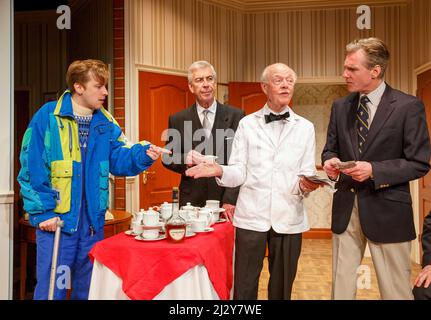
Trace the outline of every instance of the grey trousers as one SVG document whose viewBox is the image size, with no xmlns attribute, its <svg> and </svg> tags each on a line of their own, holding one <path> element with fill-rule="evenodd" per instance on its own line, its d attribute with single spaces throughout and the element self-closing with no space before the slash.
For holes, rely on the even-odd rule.
<svg viewBox="0 0 431 320">
<path fill-rule="evenodd" d="M 235 249 L 234 286 L 234 300 L 257 300 L 259 278 L 263 265 L 263 260 L 265 255 L 267 242 L 269 255 L 268 259 L 270 276 L 268 288 L 268 299 L 273 300 L 290 300 L 291 296 L 293 282 L 296 276 L 298 260 L 300 255 L 302 240 L 302 234 L 280 234 L 275 232 L 272 228 L 267 232 L 260 232 L 237 228 L 236 227 Z"/>
</svg>

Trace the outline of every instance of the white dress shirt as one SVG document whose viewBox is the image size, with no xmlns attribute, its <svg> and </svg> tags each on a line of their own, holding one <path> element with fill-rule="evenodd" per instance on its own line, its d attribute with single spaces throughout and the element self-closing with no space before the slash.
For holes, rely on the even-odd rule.
<svg viewBox="0 0 431 320">
<path fill-rule="evenodd" d="M 221 186 L 230 187 L 241 186 L 237 202 L 233 221 L 233 225 L 240 228 L 262 232 L 268 231 L 272 227 L 277 233 L 290 234 L 303 232 L 309 229 L 308 221 L 299 187 L 299 175 L 315 175 L 315 133 L 313 124 L 304 118 L 297 115 L 289 108 L 290 117 L 283 123 L 284 127 L 279 140 L 275 138 L 272 122 L 267 124 L 264 117 L 265 107 L 258 111 L 243 118 L 240 122 L 234 138 L 231 155 L 228 166 L 222 166 L 223 174 L 221 178 L 216 180 Z"/>
<path fill-rule="evenodd" d="M 204 110 L 208 110 L 207 116 L 212 128 L 214 124 L 216 111 L 217 109 L 217 102 L 215 98 L 211 106 L 207 109 L 204 108 L 197 102 L 196 101 L 197 111 L 201 124 L 203 125 L 204 115 Z"/>
<path fill-rule="evenodd" d="M 369 98 L 370 102 L 367 103 L 366 106 L 369 112 L 368 127 L 370 127 L 373 120 L 379 104 L 386 88 L 386 84 L 383 80 L 382 83 L 373 91 L 365 95 Z M 366 94 L 361 94 L 360 97 L 361 98 Z"/>
<path fill-rule="evenodd" d="M 285 127 L 285 124 L 290 120 L 288 119 L 284 120 L 274 121 L 268 124 L 272 128 L 274 135 L 279 143 L 280 138 L 281 134 Z M 276 112 L 269 108 L 269 107 L 266 103 L 263 110 L 263 112 L 264 116 L 269 114 L 272 113 L 276 115 L 283 114 L 289 111 L 289 107 L 285 106 L 280 112 Z"/>
</svg>

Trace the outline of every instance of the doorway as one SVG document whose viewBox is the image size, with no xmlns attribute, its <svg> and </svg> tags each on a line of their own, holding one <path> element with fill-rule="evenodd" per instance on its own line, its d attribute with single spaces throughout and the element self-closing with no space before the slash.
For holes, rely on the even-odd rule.
<svg viewBox="0 0 431 320">
<path fill-rule="evenodd" d="M 187 76 L 182 76 L 172 75 L 140 71 L 139 76 L 139 140 L 147 140 L 162 147 L 165 143 L 162 139 L 162 133 L 168 126 L 168 120 L 169 116 L 192 105 L 195 100 L 188 87 Z M 180 175 L 163 167 L 161 161 L 157 161 L 147 170 L 140 174 L 139 184 L 140 188 L 140 208 L 147 208 L 153 206 L 158 206 L 165 201 L 171 201 L 172 187 L 179 186 L 180 179 Z"/>
</svg>

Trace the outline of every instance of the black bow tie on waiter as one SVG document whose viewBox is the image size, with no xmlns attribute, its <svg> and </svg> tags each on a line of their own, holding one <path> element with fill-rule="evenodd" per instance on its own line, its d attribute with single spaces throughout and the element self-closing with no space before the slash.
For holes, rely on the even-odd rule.
<svg viewBox="0 0 431 320">
<path fill-rule="evenodd" d="M 271 121 L 276 121 L 285 119 L 289 118 L 290 115 L 288 111 L 286 112 L 278 115 L 271 113 L 269 115 L 265 115 L 265 122 L 268 123 L 273 122 Z"/>
</svg>

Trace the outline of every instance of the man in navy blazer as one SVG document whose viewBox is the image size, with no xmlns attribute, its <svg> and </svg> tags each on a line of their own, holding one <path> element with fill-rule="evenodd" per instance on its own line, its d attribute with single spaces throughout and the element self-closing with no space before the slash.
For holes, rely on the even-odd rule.
<svg viewBox="0 0 431 320">
<path fill-rule="evenodd" d="M 357 271 L 368 243 L 375 267 L 382 299 L 413 299 L 410 281 L 411 257 L 411 240 L 416 238 L 409 182 L 423 176 L 429 171 L 430 149 L 429 136 L 423 103 L 416 98 L 394 89 L 385 83 L 384 75 L 389 62 L 389 52 L 385 44 L 378 38 L 359 39 L 347 45 L 343 76 L 351 95 L 333 102 L 326 144 L 322 153 L 322 161 L 325 171 L 330 178 L 337 181 L 332 210 L 333 252 L 333 276 L 332 299 L 356 299 Z M 344 169 L 340 168 L 340 161 L 344 161 L 354 160 L 356 164 L 354 168 Z"/>
</svg>

